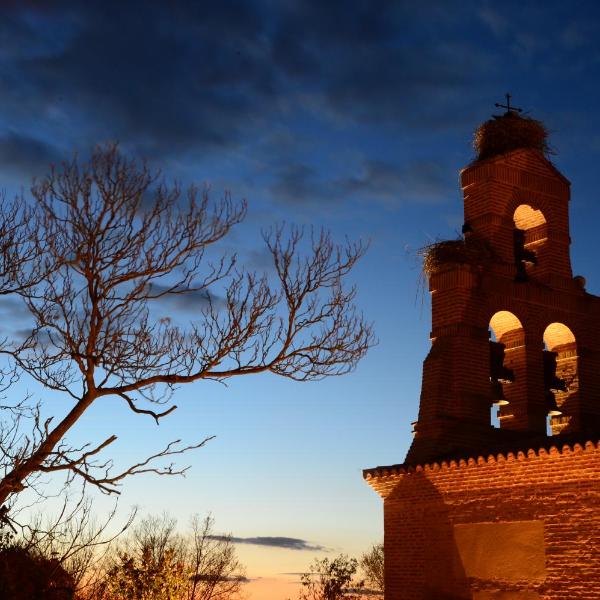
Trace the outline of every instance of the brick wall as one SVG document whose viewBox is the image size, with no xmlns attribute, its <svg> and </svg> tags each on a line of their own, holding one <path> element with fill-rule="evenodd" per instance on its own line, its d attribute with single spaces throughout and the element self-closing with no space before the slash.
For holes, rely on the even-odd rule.
<svg viewBox="0 0 600 600">
<path fill-rule="evenodd" d="M 600 596 L 600 445 L 589 442 L 584 445 L 565 446 L 560 450 L 555 447 L 533 451 L 406 468 L 402 466 L 365 470 L 366 481 L 384 498 L 386 600 L 535 600 L 597 600 Z"/>
</svg>

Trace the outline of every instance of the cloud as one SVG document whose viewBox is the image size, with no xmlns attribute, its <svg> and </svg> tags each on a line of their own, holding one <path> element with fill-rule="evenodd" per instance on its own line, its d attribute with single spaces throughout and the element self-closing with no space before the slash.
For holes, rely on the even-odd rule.
<svg viewBox="0 0 600 600">
<path fill-rule="evenodd" d="M 246 259 L 245 264 L 251 269 L 255 269 L 258 271 L 270 271 L 274 269 L 274 261 L 271 252 L 265 247 L 261 248 L 256 248 L 249 250 L 246 254 Z"/>
<path fill-rule="evenodd" d="M 253 3 L 225 0 L 217 3 L 163 2 L 156 0 L 135 0 L 125 3 L 108 0 L 62 0 L 50 8 L 40 3 L 3 5 L 0 9 L 4 47 L 9 49 L 0 59 L 0 74 L 5 84 L 0 104 L 5 120 L 18 130 L 34 116 L 49 138 L 89 145 L 114 138 L 148 156 L 173 157 L 245 144 L 279 117 L 285 121 L 299 110 L 293 99 L 312 94 L 325 119 L 328 113 L 355 120 L 416 122 L 425 114 L 449 114 L 447 103 L 451 95 L 466 112 L 464 89 L 481 75 L 485 52 L 476 52 L 463 41 L 441 41 L 429 27 L 416 27 L 422 20 L 435 18 L 440 29 L 461 23 L 459 17 L 446 15 L 442 2 L 429 2 L 427 11 L 388 4 L 374 10 L 370 2 L 285 3 L 275 6 L 265 1 Z"/>
<path fill-rule="evenodd" d="M 21 321 L 24 319 L 31 319 L 31 314 L 25 302 L 19 298 L 15 298 L 14 296 L 0 296 L 0 312 L 4 320 L 7 322 L 15 323 L 15 321 Z"/>
<path fill-rule="evenodd" d="M 23 39 L 41 38 L 34 56 L 13 53 L 12 59 L 0 66 L 16 83 L 0 102 L 5 112 L 22 117 L 21 105 L 25 100 L 28 110 L 47 117 L 46 124 L 58 125 L 67 113 L 70 127 L 61 133 L 68 134 L 79 123 L 77 134 L 87 136 L 93 142 L 108 138 L 132 142 L 148 155 L 167 149 L 174 154 L 196 147 L 221 146 L 234 142 L 259 108 L 258 101 L 266 102 L 273 91 L 272 69 L 256 34 L 261 29 L 257 12 L 245 3 L 229 1 L 209 4 L 165 3 L 154 0 L 125 2 L 59 2 L 55 13 L 29 8 L 18 11 L 3 8 L 19 26 L 20 36 L 14 45 L 23 45 Z M 38 28 L 23 25 L 38 22 Z M 33 10 L 38 19 L 30 18 Z"/>
<path fill-rule="evenodd" d="M 353 176 L 339 182 L 342 189 L 349 193 L 380 199 L 393 203 L 406 202 L 438 201 L 448 194 L 454 177 L 452 169 L 441 161 L 424 159 L 411 161 L 398 165 L 379 160 L 364 160 L 362 172 L 359 176 Z"/>
<path fill-rule="evenodd" d="M 478 9 L 477 13 L 482 22 L 491 29 L 492 32 L 497 36 L 503 35 L 507 30 L 509 26 L 509 19 L 503 15 L 492 7 L 489 3 L 485 3 Z"/>
<path fill-rule="evenodd" d="M 246 544 L 286 549 L 295 550 L 326 551 L 326 548 L 320 545 L 314 544 L 302 539 L 286 537 L 267 537 L 263 536 L 242 538 L 217 535 L 213 535 L 208 538 L 217 541 L 230 541 L 236 544 Z"/>
<path fill-rule="evenodd" d="M 404 163 L 399 176 L 403 183 L 402 190 L 402 198 L 416 201 L 437 202 L 444 199 L 457 188 L 456 170 L 451 167 L 449 163 L 442 159 L 427 158 Z"/>
<path fill-rule="evenodd" d="M 0 170 L 5 171 L 11 171 L 18 175 L 25 175 L 28 181 L 33 175 L 42 176 L 49 171 L 49 165 L 58 163 L 64 156 L 58 148 L 39 139 L 12 130 L 0 135 Z"/>
<path fill-rule="evenodd" d="M 206 290 L 197 290 L 180 293 L 165 293 L 170 288 L 164 284 L 153 283 L 151 289 L 151 294 L 160 294 L 164 292 L 164 295 L 153 301 L 160 304 L 164 308 L 185 312 L 193 311 L 197 312 L 212 305 L 215 309 L 219 310 L 225 307 L 226 301 L 224 297 Z"/>
<path fill-rule="evenodd" d="M 372 201 L 379 201 L 392 206 L 408 202 L 441 202 L 455 186 L 455 170 L 447 162 L 431 159 L 411 160 L 398 164 L 376 159 L 363 159 L 358 173 L 332 179 L 322 178 L 316 170 L 303 164 L 291 164 L 279 170 L 270 191 L 275 201 L 298 205 L 344 203 L 353 198 Z"/>
<path fill-rule="evenodd" d="M 227 582 L 236 581 L 242 583 L 249 583 L 256 580 L 242 576 L 219 576 L 217 581 L 223 582 Z M 214 576 L 203 574 L 199 574 L 194 577 L 194 581 L 205 581 L 212 582 L 215 580 Z"/>
<path fill-rule="evenodd" d="M 331 1 L 318 3 L 296 3 L 282 13 L 274 38 L 279 68 L 291 79 L 304 81 L 306 93 L 312 96 L 312 104 L 321 114 L 362 123 L 394 122 L 409 126 L 420 125 L 427 120 L 452 126 L 469 115 L 466 99 L 473 84 L 485 74 L 490 61 L 490 55 L 482 48 L 474 49 L 465 36 L 457 35 L 461 24 L 459 15 L 444 9 L 444 2 L 430 2 L 424 7 L 402 3 L 388 3 L 373 10 L 372 3 Z"/>
<path fill-rule="evenodd" d="M 583 38 L 596 39 L 576 24 L 569 29 L 555 6 L 539 8 L 470 3 L 449 12 L 447 0 L 379 3 L 375 9 L 370 1 L 285 2 L 226 0 L 214 3 L 150 0 L 132 0 L 125 3 L 114 0 L 1 3 L 0 32 L 2 39 L 0 113 L 0 155 L 11 170 L 35 171 L 58 155 L 52 145 L 84 151 L 101 141 L 120 140 L 124 152 L 145 156 L 180 175 L 195 177 L 208 167 L 216 180 L 251 183 L 257 197 L 267 188 L 270 200 L 313 209 L 345 201 L 339 186 L 349 195 L 365 195 L 386 202 L 439 200 L 440 167 L 424 159 L 411 171 L 401 168 L 413 142 L 443 147 L 449 140 L 442 136 L 459 131 L 461 136 L 500 99 L 505 89 L 502 78 L 506 72 L 524 87 L 545 68 L 562 82 L 575 64 L 556 53 L 533 62 L 554 38 L 564 46 L 580 47 Z M 343 173 L 346 153 L 369 156 L 355 172 Z M 592 52 L 578 61 L 579 73 L 592 64 Z"/>
<path fill-rule="evenodd" d="M 326 181 L 320 180 L 318 172 L 313 168 L 307 165 L 298 163 L 286 165 L 277 172 L 270 188 L 271 194 L 276 201 L 281 201 L 292 204 L 312 204 L 319 203 L 324 200 L 331 201 L 335 196 L 332 195 L 331 184 Z"/>
</svg>

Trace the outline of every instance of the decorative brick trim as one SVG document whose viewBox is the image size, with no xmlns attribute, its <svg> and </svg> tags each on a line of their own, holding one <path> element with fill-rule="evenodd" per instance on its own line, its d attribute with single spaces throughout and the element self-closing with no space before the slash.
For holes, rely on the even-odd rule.
<svg viewBox="0 0 600 600">
<path fill-rule="evenodd" d="M 559 449 L 556 445 L 535 449 L 531 448 L 525 451 L 490 454 L 486 457 L 482 455 L 461 459 L 428 463 L 411 466 L 402 464 L 387 466 L 381 466 L 363 470 L 363 477 L 375 491 L 385 498 L 389 493 L 399 478 L 417 473 L 432 473 L 477 468 L 484 465 L 489 465 L 552 459 L 558 457 L 586 453 L 600 453 L 600 442 L 587 441 L 585 444 L 575 443 L 573 445 L 565 444 Z"/>
</svg>

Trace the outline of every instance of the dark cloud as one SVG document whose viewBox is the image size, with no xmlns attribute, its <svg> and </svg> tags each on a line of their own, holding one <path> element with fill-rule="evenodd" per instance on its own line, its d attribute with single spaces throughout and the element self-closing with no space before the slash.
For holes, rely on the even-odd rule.
<svg viewBox="0 0 600 600">
<path fill-rule="evenodd" d="M 0 78 L 4 84 L 0 100 L 0 159 L 8 169 L 33 172 L 59 156 L 56 147 L 84 151 L 98 142 L 119 140 L 125 152 L 138 153 L 194 176 L 206 165 L 227 165 L 230 171 L 216 175 L 254 183 L 284 203 L 320 206 L 345 200 L 342 194 L 376 197 L 386 202 L 439 199 L 443 167 L 423 159 L 410 171 L 402 166 L 417 131 L 423 144 L 442 145 L 486 116 L 519 65 L 518 81 L 524 86 L 545 68 L 552 81 L 576 69 L 596 81 L 591 52 L 561 65 L 560 57 L 537 60 L 554 40 L 564 48 L 580 48 L 597 37 L 595 29 L 583 26 L 594 19 L 576 18 L 558 4 L 541 7 L 473 1 L 448 11 L 448 0 L 432 0 L 426 3 L 357 1 L 349 3 L 340 0 L 273 3 L 268 0 L 207 2 L 134 0 L 125 3 L 114 0 L 58 0 L 52 3 L 3 3 L 0 7 Z M 344 175 L 334 157 L 339 147 L 367 157 L 358 172 Z M 535 102 L 537 92 L 531 90 L 528 102 Z M 596 95 L 582 90 L 582 99 Z M 376 139 L 364 140 L 365 130 Z M 378 152 L 368 150 L 374 140 Z"/>
<path fill-rule="evenodd" d="M 0 296 L 0 313 L 4 320 L 13 324 L 20 321 L 31 318 L 31 314 L 24 301 L 14 296 Z"/>
<path fill-rule="evenodd" d="M 341 188 L 347 192 L 371 198 L 378 198 L 389 203 L 397 204 L 403 202 L 425 202 L 438 201 L 444 198 L 452 188 L 452 184 L 455 179 L 455 172 L 449 165 L 439 160 L 425 160 L 409 161 L 401 165 L 393 164 L 378 160 L 364 160 L 362 173 L 358 176 L 348 178 L 339 182 Z"/>
<path fill-rule="evenodd" d="M 230 541 L 236 544 L 246 544 L 271 547 L 294 550 L 326 551 L 326 548 L 320 545 L 312 544 L 305 540 L 296 538 L 282 537 L 249 537 L 245 538 L 214 535 L 208 538 L 218 541 Z"/>
<path fill-rule="evenodd" d="M 10 171 L 19 175 L 25 175 L 27 179 L 34 175 L 42 176 L 48 172 L 50 164 L 55 164 L 61 161 L 65 156 L 56 147 L 43 141 L 15 131 L 10 131 L 0 136 L 0 168 L 3 172 Z"/>
<path fill-rule="evenodd" d="M 288 76 L 303 80 L 307 92 L 315 97 L 314 107 L 339 118 L 357 121 L 386 122 L 392 121 L 415 127 L 427 119 L 455 126 L 461 112 L 464 119 L 469 113 L 466 100 L 469 89 L 477 80 L 481 81 L 490 65 L 490 56 L 481 48 L 476 49 L 465 41 L 466 37 L 456 36 L 460 23 L 455 12 L 447 10 L 447 2 L 429 2 L 425 8 L 403 2 L 379 4 L 375 10 L 371 2 L 354 2 L 350 4 L 341 1 L 293 3 L 291 9 L 283 11 L 274 39 L 274 45 L 277 49 L 278 65 Z M 443 42 L 441 33 L 446 30 L 453 32 Z"/>
<path fill-rule="evenodd" d="M 245 266 L 253 270 L 262 271 L 268 271 L 274 269 L 274 263 L 273 256 L 267 247 L 257 249 L 252 249 L 246 253 L 246 257 Z"/>
<path fill-rule="evenodd" d="M 146 1 L 122 3 L 97 1 L 83 3 L 63 2 L 64 12 L 44 15 L 39 26 L 28 33 L 26 24 L 31 22 L 30 8 L 10 15 L 18 25 L 19 37 L 12 46 L 23 45 L 23 52 L 0 64 L 3 73 L 16 83 L 1 101 L 4 110 L 20 116 L 23 102 L 58 125 L 65 113 L 69 113 L 71 126 L 80 125 L 79 135 L 87 135 L 92 143 L 105 138 L 119 139 L 140 148 L 147 154 L 162 151 L 177 153 L 193 147 L 219 146 L 233 142 L 256 113 L 258 101 L 267 99 L 273 92 L 272 69 L 261 44 L 259 14 L 244 2 L 195 3 Z M 26 49 L 23 38 L 47 40 L 32 57 Z M 62 41 L 53 45 L 53 39 Z"/>
<path fill-rule="evenodd" d="M 270 192 L 275 200 L 295 204 L 305 204 L 318 203 L 325 199 L 331 200 L 330 193 L 330 184 L 320 179 L 319 174 L 316 170 L 311 167 L 304 164 L 290 164 L 279 169 L 270 188 Z"/>
<path fill-rule="evenodd" d="M 393 165 L 384 161 L 378 160 L 365 160 L 361 175 L 349 177 L 342 181 L 342 187 L 348 192 L 379 196 L 390 198 L 398 197 L 405 184 L 404 176 L 406 176 L 407 168 L 402 174 L 397 165 Z"/>
<path fill-rule="evenodd" d="M 224 582 L 228 582 L 235 581 L 243 583 L 248 583 L 257 579 L 251 579 L 244 576 L 236 576 L 232 577 L 228 576 L 220 576 L 217 581 Z M 199 574 L 194 577 L 194 581 L 203 581 L 214 582 L 215 578 L 211 575 Z"/>
<path fill-rule="evenodd" d="M 154 283 L 151 288 L 151 294 L 165 294 L 154 301 L 159 303 L 163 309 L 168 309 L 185 312 L 197 312 L 212 305 L 215 309 L 219 310 L 225 306 L 226 301 L 223 297 L 205 290 L 197 290 L 180 293 L 164 293 L 169 289 L 166 285 Z"/>
<path fill-rule="evenodd" d="M 416 37 L 412 27 L 423 15 L 419 10 L 382 4 L 376 11 L 370 2 L 305 2 L 276 5 L 227 0 L 216 3 L 164 2 L 157 0 L 135 0 L 125 3 L 108 0 L 81 2 L 62 0 L 51 9 L 35 3 L 19 7 L 15 4 L 1 8 L 4 53 L 0 57 L 0 73 L 5 84 L 0 104 L 4 116 L 17 127 L 34 116 L 56 136 L 76 138 L 89 144 L 115 138 L 149 155 L 181 155 L 191 151 L 242 144 L 285 112 L 301 87 L 303 96 L 315 96 L 314 106 L 353 119 L 391 119 L 414 120 L 424 106 L 435 113 L 452 93 L 465 105 L 460 91 L 481 74 L 482 52 L 475 52 L 463 43 L 437 43 L 430 28 L 414 28 L 422 33 Z M 438 2 L 427 9 L 435 12 Z"/>
<path fill-rule="evenodd" d="M 274 200 L 299 205 L 343 203 L 350 198 L 381 202 L 392 207 L 407 202 L 438 202 L 444 199 L 453 188 L 455 181 L 455 170 L 445 161 L 429 159 L 407 161 L 401 164 L 395 164 L 385 161 L 373 159 L 364 159 L 358 173 L 335 179 L 323 179 L 316 170 L 303 164 L 292 164 L 284 167 L 278 171 L 270 190 Z"/>
<path fill-rule="evenodd" d="M 32 333 L 32 328 L 23 328 L 15 330 L 14 330 L 12 334 L 14 339 L 15 338 L 17 342 L 21 342 L 27 339 Z"/>
</svg>

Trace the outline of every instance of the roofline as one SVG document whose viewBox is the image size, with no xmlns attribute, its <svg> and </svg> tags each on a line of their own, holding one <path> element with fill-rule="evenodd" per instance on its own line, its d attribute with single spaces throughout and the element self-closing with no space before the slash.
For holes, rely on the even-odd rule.
<svg viewBox="0 0 600 600">
<path fill-rule="evenodd" d="M 490 157 L 482 160 L 476 159 L 459 171 L 460 176 L 467 171 L 478 167 L 481 165 L 489 164 L 511 156 L 511 155 L 524 152 L 535 154 L 545 162 L 554 172 L 557 175 L 570 187 L 571 183 L 569 179 L 559 171 L 557 167 L 540 151 L 534 148 L 519 148 L 508 152 Z"/>
<path fill-rule="evenodd" d="M 410 464 L 404 463 L 386 466 L 380 466 L 363 470 L 363 479 L 367 480 L 373 478 L 408 474 L 425 470 L 434 470 L 461 467 L 478 464 L 499 462 L 516 458 L 520 460 L 556 453 L 567 454 L 585 450 L 600 449 L 600 439 L 595 441 L 589 440 L 584 443 L 577 442 L 570 444 L 565 443 L 560 449 L 556 443 L 551 443 L 537 447 L 537 451 L 533 448 L 505 452 L 491 453 L 486 457 L 482 455 L 474 455 L 460 456 L 424 463 Z"/>
</svg>

